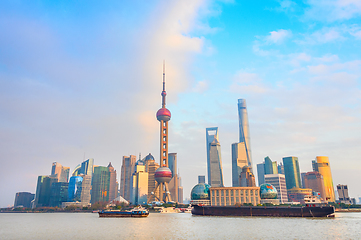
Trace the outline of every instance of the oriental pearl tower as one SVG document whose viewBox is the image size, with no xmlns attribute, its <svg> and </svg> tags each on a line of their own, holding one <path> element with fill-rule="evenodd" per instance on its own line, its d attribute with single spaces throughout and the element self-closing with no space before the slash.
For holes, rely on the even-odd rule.
<svg viewBox="0 0 361 240">
<path fill-rule="evenodd" d="M 157 169 L 154 175 L 155 179 L 157 183 L 155 187 L 154 192 L 159 188 L 159 202 L 171 202 L 171 198 L 169 190 L 168 185 L 172 177 L 172 173 L 168 166 L 168 122 L 171 117 L 171 113 L 166 107 L 166 102 L 165 79 L 165 65 L 163 62 L 163 90 L 161 94 L 162 98 L 162 107 L 158 110 L 156 115 L 157 119 L 160 123 L 160 168 Z"/>
</svg>

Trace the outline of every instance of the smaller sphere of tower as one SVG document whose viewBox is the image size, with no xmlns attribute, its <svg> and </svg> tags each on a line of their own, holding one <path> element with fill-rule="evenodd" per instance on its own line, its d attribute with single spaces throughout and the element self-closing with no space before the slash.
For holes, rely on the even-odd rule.
<svg viewBox="0 0 361 240">
<path fill-rule="evenodd" d="M 171 117 L 171 115 L 170 111 L 166 108 L 162 108 L 158 110 L 156 116 L 159 122 L 160 121 L 169 121 Z"/>
<path fill-rule="evenodd" d="M 171 170 L 167 167 L 161 167 L 157 169 L 154 174 L 155 180 L 159 183 L 169 183 L 172 178 L 172 174 Z"/>
</svg>

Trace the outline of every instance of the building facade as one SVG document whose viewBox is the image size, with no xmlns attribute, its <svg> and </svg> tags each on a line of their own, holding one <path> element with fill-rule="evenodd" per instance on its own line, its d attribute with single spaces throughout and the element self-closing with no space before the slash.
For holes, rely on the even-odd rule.
<svg viewBox="0 0 361 240">
<path fill-rule="evenodd" d="M 239 187 L 239 178 L 243 167 L 248 165 L 248 161 L 246 148 L 244 142 L 240 142 L 242 143 L 233 143 L 231 147 L 232 151 L 232 186 L 235 187 Z"/>
<path fill-rule="evenodd" d="M 178 189 L 180 184 L 179 183 L 179 177 L 177 173 L 177 153 L 169 153 L 168 156 L 168 161 L 169 169 L 171 170 L 172 174 L 172 178 L 170 182 L 169 183 L 169 190 L 171 195 L 171 199 L 175 202 L 178 202 Z"/>
<path fill-rule="evenodd" d="M 53 176 L 39 176 L 38 178 L 36 194 L 35 199 L 35 207 L 48 207 L 50 204 L 51 189 L 52 183 L 57 182 L 58 180 L 58 178 Z"/>
<path fill-rule="evenodd" d="M 61 163 L 54 162 L 52 165 L 51 175 L 52 177 L 56 177 L 58 182 L 68 182 L 69 176 L 70 167 L 65 167 L 60 164 Z"/>
<path fill-rule="evenodd" d="M 267 183 L 273 185 L 276 189 L 278 193 L 278 195 L 277 197 L 280 203 L 283 203 L 288 202 L 287 190 L 286 185 L 285 175 L 281 174 L 269 174 L 265 175 L 265 183 Z"/>
<path fill-rule="evenodd" d="M 287 189 L 297 188 L 301 188 L 301 184 L 300 171 L 298 159 L 297 157 L 292 156 L 290 157 L 284 157 L 283 160 L 284 169 L 286 181 L 286 185 Z"/>
<path fill-rule="evenodd" d="M 338 202 L 341 203 L 348 204 L 352 204 L 352 202 L 350 198 L 348 193 L 348 189 L 347 185 L 343 185 L 339 184 L 337 186 L 337 191 L 339 199 Z"/>
<path fill-rule="evenodd" d="M 118 186 L 116 170 L 114 168 L 110 162 L 108 166 L 109 174 L 109 201 L 111 201 L 118 197 Z"/>
<path fill-rule="evenodd" d="M 324 156 L 317 156 L 315 161 L 313 161 L 313 168 L 317 170 L 323 177 L 326 197 L 326 201 L 331 202 L 335 202 L 335 195 L 332 176 L 330 165 L 328 157 Z"/>
<path fill-rule="evenodd" d="M 306 188 L 292 188 L 287 190 L 288 194 L 288 197 L 289 201 L 296 202 L 300 202 L 301 204 L 305 204 L 304 198 L 307 197 L 311 197 L 312 195 L 312 189 Z"/>
<path fill-rule="evenodd" d="M 133 174 L 135 170 L 136 156 L 132 155 L 128 156 L 123 156 L 123 158 L 121 170 L 121 176 L 120 191 L 120 195 L 129 202 L 131 200 L 130 197 L 132 189 L 131 183 L 132 179 L 132 174 Z"/>
<path fill-rule="evenodd" d="M 149 203 L 154 201 L 158 201 L 156 200 L 159 199 L 159 189 L 155 189 L 156 185 L 155 174 L 156 170 L 160 167 L 158 163 L 156 163 L 154 158 L 150 153 L 145 157 L 144 162 L 146 169 L 145 171 L 148 173 L 148 193 Z"/>
<path fill-rule="evenodd" d="M 201 175 L 199 176 L 198 177 L 198 183 L 205 183 L 205 176 Z"/>
<path fill-rule="evenodd" d="M 50 199 L 50 204 L 48 204 L 52 207 L 61 207 L 63 202 L 67 202 L 68 200 L 68 187 L 69 183 L 67 182 L 55 182 L 53 183 L 52 183 Z"/>
<path fill-rule="evenodd" d="M 265 183 L 264 175 L 265 177 L 264 166 L 266 164 L 262 163 L 259 163 L 261 164 L 257 164 L 257 170 L 258 180 L 258 184 L 259 186 Z"/>
<path fill-rule="evenodd" d="M 137 164 L 135 167 L 135 172 L 132 177 L 133 177 L 132 184 L 133 184 L 132 189 L 131 199 L 131 203 L 136 205 L 141 204 L 147 204 L 148 190 L 148 174 L 145 170 L 145 166 L 140 163 L 137 162 Z"/>
<path fill-rule="evenodd" d="M 256 187 L 255 178 L 252 172 L 251 173 L 251 168 L 248 166 L 244 166 L 242 169 L 242 171 L 239 177 L 239 186 L 242 187 Z"/>
<path fill-rule="evenodd" d="M 208 190 L 210 190 L 210 194 L 211 206 L 233 206 L 237 204 L 241 204 L 242 205 L 247 203 L 248 204 L 256 205 L 260 204 L 260 198 L 259 187 L 212 187 Z"/>
<path fill-rule="evenodd" d="M 247 164 L 251 169 L 252 174 L 253 172 L 253 168 L 251 152 L 250 139 L 248 116 L 246 105 L 246 100 L 244 99 L 238 99 L 238 104 L 239 124 L 239 142 L 245 144 L 245 148 L 247 159 Z"/>
<path fill-rule="evenodd" d="M 106 202 L 110 201 L 109 198 L 109 192 L 110 176 L 109 169 L 108 167 L 100 166 L 95 166 L 92 178 L 92 186 L 91 199 L 91 203 L 102 202 Z"/>
<path fill-rule="evenodd" d="M 31 208 L 31 201 L 34 200 L 35 196 L 36 195 L 29 192 L 17 192 L 15 196 L 14 206 L 15 208 L 18 207 Z"/>
<path fill-rule="evenodd" d="M 218 133 L 218 127 L 215 127 L 211 128 L 207 128 L 206 131 L 207 158 L 208 176 L 208 184 L 214 187 L 223 187 L 223 173 L 221 155 L 221 147 L 219 142 Z"/>
<path fill-rule="evenodd" d="M 326 199 L 326 195 L 325 191 L 324 184 L 323 176 L 318 172 L 306 172 L 303 178 L 304 182 L 304 188 L 308 188 L 312 189 L 313 192 L 317 192 L 320 193 L 321 198 L 325 201 Z"/>
</svg>

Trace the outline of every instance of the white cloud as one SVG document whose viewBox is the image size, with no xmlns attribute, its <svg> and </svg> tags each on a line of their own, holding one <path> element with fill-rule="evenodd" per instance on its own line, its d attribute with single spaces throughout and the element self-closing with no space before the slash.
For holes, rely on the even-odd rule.
<svg viewBox="0 0 361 240">
<path fill-rule="evenodd" d="M 205 80 L 197 82 L 196 86 L 191 90 L 194 92 L 201 93 L 205 92 L 208 88 L 208 82 Z"/>
<path fill-rule="evenodd" d="M 270 32 L 270 35 L 265 38 L 268 43 L 272 43 L 277 44 L 283 43 L 285 40 L 286 39 L 291 37 L 292 36 L 292 32 L 289 30 L 279 29 L 281 30 L 275 31 Z"/>
<path fill-rule="evenodd" d="M 330 22 L 339 20 L 350 19 L 361 15 L 361 2 L 358 0 L 309 0 L 306 2 L 310 7 L 305 13 L 306 18 L 311 19 L 315 19 L 321 21 L 330 21 Z"/>
</svg>

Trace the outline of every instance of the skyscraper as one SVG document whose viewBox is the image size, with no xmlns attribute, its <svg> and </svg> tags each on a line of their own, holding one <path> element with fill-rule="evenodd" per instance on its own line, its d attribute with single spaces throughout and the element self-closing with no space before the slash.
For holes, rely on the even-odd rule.
<svg viewBox="0 0 361 240">
<path fill-rule="evenodd" d="M 156 200 L 159 199 L 159 189 L 155 189 L 156 185 L 155 174 L 156 170 L 159 168 L 159 164 L 155 162 L 155 160 L 153 156 L 149 153 L 145 158 L 144 161 L 146 169 L 145 171 L 148 173 L 148 203 Z"/>
<path fill-rule="evenodd" d="M 145 167 L 141 161 L 137 161 L 135 168 L 135 171 L 133 175 L 132 186 L 131 203 L 136 205 L 141 204 L 147 204 L 148 188 L 148 174 L 145 170 Z"/>
<path fill-rule="evenodd" d="M 349 199 L 348 189 L 347 185 L 343 185 L 339 184 L 337 186 L 337 191 L 339 198 L 338 202 L 346 204 L 352 204 L 352 202 L 350 198 Z"/>
<path fill-rule="evenodd" d="M 283 160 L 284 169 L 286 181 L 287 190 L 294 188 L 301 188 L 301 182 L 299 165 L 298 158 L 296 157 L 290 156 L 292 157 L 284 157 Z"/>
<path fill-rule="evenodd" d="M 223 187 L 223 174 L 221 156 L 221 147 L 219 142 L 218 133 L 218 127 L 213 127 L 211 128 L 206 128 L 206 139 L 207 155 L 208 177 L 208 184 L 212 186 L 213 187 Z"/>
<path fill-rule="evenodd" d="M 68 198 L 68 187 L 69 183 L 67 182 L 53 182 L 52 185 L 51 190 L 50 201 L 49 206 L 54 207 L 59 207 L 61 206 L 63 202 L 67 202 Z"/>
<path fill-rule="evenodd" d="M 177 173 L 177 153 L 169 153 L 168 156 L 168 160 L 169 168 L 172 172 L 172 178 L 170 182 L 169 183 L 169 190 L 173 201 L 178 202 L 178 195 L 179 181 L 179 177 Z"/>
<path fill-rule="evenodd" d="M 314 168 L 317 171 L 323 176 L 325 190 L 326 196 L 326 201 L 333 202 L 335 202 L 335 196 L 333 183 L 331 171 L 328 157 L 324 156 L 317 156 L 315 161 L 313 162 Z"/>
<path fill-rule="evenodd" d="M 52 165 L 51 176 L 56 177 L 58 182 L 68 182 L 69 176 L 70 167 L 65 167 L 60 164 L 61 163 L 54 162 Z"/>
<path fill-rule="evenodd" d="M 124 156 L 123 157 L 123 158 L 121 170 L 121 176 L 120 191 L 120 195 L 125 199 L 128 201 L 130 201 L 130 194 L 132 190 L 131 182 L 132 174 L 133 174 L 135 170 L 136 156 L 132 155 L 128 156 L 130 157 Z"/>
<path fill-rule="evenodd" d="M 35 207 L 40 207 L 49 206 L 50 204 L 50 200 L 52 183 L 59 181 L 57 180 L 59 179 L 55 176 L 39 176 L 38 178 L 36 196 L 35 203 Z"/>
<path fill-rule="evenodd" d="M 244 141 L 240 143 L 233 143 L 231 149 L 232 147 L 232 186 L 235 187 L 239 187 L 239 178 L 243 167 L 248 165 L 247 154 Z"/>
<path fill-rule="evenodd" d="M 326 195 L 325 191 L 324 184 L 323 176 L 318 172 L 314 172 L 316 171 L 312 172 L 309 172 L 305 173 L 303 180 L 304 180 L 304 188 L 308 188 L 312 189 L 312 191 L 321 193 L 320 194 L 322 199 L 324 200 L 326 199 Z"/>
<path fill-rule="evenodd" d="M 253 174 L 250 170 L 250 167 L 248 166 L 244 166 L 242 169 L 242 171 L 239 178 L 239 186 L 242 187 L 256 187 L 255 180 L 255 178 Z"/>
<path fill-rule="evenodd" d="M 281 204 L 282 203 L 288 202 L 287 191 L 286 184 L 285 175 L 281 174 L 266 174 L 265 177 L 265 183 L 268 183 L 274 186 L 276 189 L 278 193 L 278 198 Z"/>
<path fill-rule="evenodd" d="M 33 194 L 29 192 L 17 192 L 15 197 L 14 206 L 15 208 L 21 206 L 22 206 L 26 208 L 30 208 L 31 206 L 31 201 L 35 198 L 35 194 Z"/>
<path fill-rule="evenodd" d="M 251 154 L 250 139 L 248 117 L 246 105 L 246 100 L 244 99 L 238 99 L 238 104 L 239 124 L 239 142 L 245 144 L 245 148 L 247 159 L 247 163 L 250 168 L 251 172 L 253 173 L 253 167 Z"/>
<path fill-rule="evenodd" d="M 259 163 L 261 164 L 257 164 L 257 170 L 258 180 L 258 184 L 259 186 L 263 184 L 264 182 L 265 184 L 265 178 L 264 180 L 265 173 L 265 169 L 264 171 L 265 165 L 265 163 Z"/>
<path fill-rule="evenodd" d="M 113 166 L 112 166 L 110 162 L 108 166 L 109 174 L 109 201 L 112 201 L 117 197 L 118 193 L 118 187 L 116 171 Z"/>
<path fill-rule="evenodd" d="M 92 178 L 92 186 L 91 199 L 91 203 L 102 202 L 108 202 L 109 200 L 109 194 L 110 174 L 109 169 L 108 167 L 100 166 L 95 166 Z"/>
</svg>

